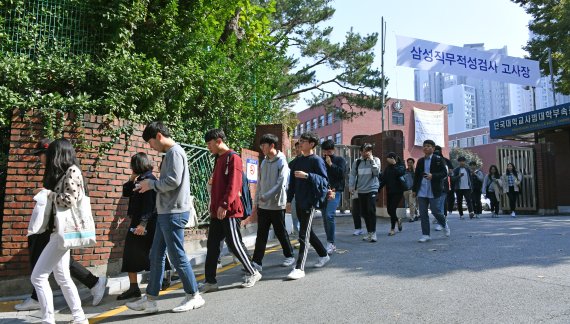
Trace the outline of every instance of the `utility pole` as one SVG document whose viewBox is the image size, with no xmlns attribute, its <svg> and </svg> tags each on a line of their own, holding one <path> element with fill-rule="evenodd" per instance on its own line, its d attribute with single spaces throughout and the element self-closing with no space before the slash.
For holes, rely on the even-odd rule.
<svg viewBox="0 0 570 324">
<path fill-rule="evenodd" d="M 381 127 L 382 125 L 381 131 L 384 132 L 385 116 L 385 82 L 384 63 L 385 45 L 386 23 L 382 15 L 381 22 L 381 73 L 382 77 L 381 86 L 381 115 L 382 121 Z"/>
<path fill-rule="evenodd" d="M 556 105 L 556 96 L 554 80 L 553 66 L 552 57 L 551 48 L 547 48 L 548 53 L 549 67 L 551 80 L 551 84 L 553 96 L 553 101 L 555 107 Z"/>
</svg>

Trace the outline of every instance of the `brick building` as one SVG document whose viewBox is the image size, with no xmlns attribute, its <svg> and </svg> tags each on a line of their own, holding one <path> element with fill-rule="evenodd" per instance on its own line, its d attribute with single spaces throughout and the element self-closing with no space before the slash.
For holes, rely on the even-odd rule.
<svg viewBox="0 0 570 324">
<path fill-rule="evenodd" d="M 382 112 L 348 105 L 342 96 L 334 100 L 333 105 L 337 109 L 342 109 L 363 115 L 349 120 L 342 120 L 336 117 L 334 112 L 327 111 L 323 105 L 303 110 L 296 115 L 300 122 L 294 131 L 295 137 L 308 130 L 317 133 L 322 141 L 329 139 L 334 140 L 336 144 L 350 145 L 355 137 L 377 134 L 382 132 Z M 386 104 L 384 124 L 384 131 L 398 130 L 403 132 L 404 139 L 403 158 L 413 157 L 417 159 L 423 155 L 421 146 L 414 145 L 415 135 L 415 122 L 413 108 L 431 111 L 437 111 L 444 110 L 444 143 L 436 143 L 442 146 L 445 155 L 449 155 L 448 138 L 448 121 L 447 112 L 444 105 L 400 99 L 389 99 Z"/>
</svg>

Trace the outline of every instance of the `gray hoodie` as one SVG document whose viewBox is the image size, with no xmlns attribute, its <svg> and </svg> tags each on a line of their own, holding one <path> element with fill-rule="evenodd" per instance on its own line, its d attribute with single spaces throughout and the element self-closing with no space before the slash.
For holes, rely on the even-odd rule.
<svg viewBox="0 0 570 324">
<path fill-rule="evenodd" d="M 282 152 L 278 151 L 276 155 L 271 159 L 267 157 L 262 161 L 260 169 L 258 173 L 258 180 L 255 200 L 255 204 L 259 208 L 269 210 L 281 210 L 286 208 L 287 198 L 286 190 L 290 172 L 285 155 Z"/>
<path fill-rule="evenodd" d="M 351 191 L 356 190 L 357 193 L 368 193 L 378 191 L 380 184 L 378 177 L 380 170 L 381 162 L 376 156 L 371 160 L 364 160 L 360 159 L 360 158 L 353 162 L 349 177 L 349 187 Z M 358 163 L 358 175 L 356 168 Z M 355 185 L 357 186 L 355 189 Z"/>
</svg>

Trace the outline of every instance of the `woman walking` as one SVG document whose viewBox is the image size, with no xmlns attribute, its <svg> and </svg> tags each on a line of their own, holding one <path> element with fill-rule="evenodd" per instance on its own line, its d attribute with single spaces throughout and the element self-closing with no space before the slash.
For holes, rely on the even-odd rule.
<svg viewBox="0 0 570 324">
<path fill-rule="evenodd" d="M 41 311 L 42 323 L 55 323 L 54 313 L 53 294 L 48 280 L 50 273 L 54 273 L 55 280 L 59 285 L 71 312 L 73 319 L 70 323 L 88 323 L 82 308 L 80 298 L 76 286 L 71 278 L 70 271 L 70 254 L 69 249 L 60 248 L 62 238 L 54 230 L 56 209 L 68 209 L 77 205 L 85 195 L 84 181 L 74 149 L 70 142 L 64 139 L 59 139 L 52 142 L 48 147 L 46 154 L 46 167 L 43 179 L 43 187 L 48 190 L 48 202 L 45 213 L 47 220 L 47 231 L 52 233 L 48 243 L 42 252 L 32 272 L 31 281 L 36 291 Z"/>
<path fill-rule="evenodd" d="M 502 175 L 501 180 L 503 187 L 503 192 L 507 194 L 510 208 L 511 212 L 511 217 L 516 218 L 516 212 L 515 212 L 517 200 L 521 190 L 522 174 L 519 172 L 517 170 L 513 163 L 508 163 L 507 168 L 505 174 Z"/>
<path fill-rule="evenodd" d="M 131 223 L 125 239 L 121 272 L 128 272 L 130 284 L 130 288 L 117 297 L 118 301 L 142 296 L 138 284 L 137 273 L 141 271 L 146 271 L 150 270 L 150 264 L 149 255 L 154 236 L 156 221 L 155 205 L 156 203 L 156 193 L 153 189 L 142 193 L 134 190 L 139 182 L 145 179 L 157 180 L 152 172 L 153 168 L 152 163 L 145 153 L 138 153 L 131 157 L 130 165 L 132 172 L 130 180 L 123 185 L 123 197 L 129 197 L 129 202 L 127 215 L 131 217 Z"/>
<path fill-rule="evenodd" d="M 392 151 L 387 156 L 388 165 L 382 175 L 380 189 L 385 186 L 387 194 L 387 211 L 390 216 L 391 222 L 391 227 L 388 235 L 391 236 L 395 235 L 395 226 L 398 225 L 398 230 L 402 232 L 402 224 L 401 219 L 398 218 L 397 213 L 397 209 L 402 199 L 405 189 L 401 179 L 406 173 L 405 167 L 400 157 Z"/>
<path fill-rule="evenodd" d="M 492 213 L 492 218 L 498 218 L 499 212 L 499 204 L 501 189 L 501 176 L 496 165 L 491 165 L 488 173 L 485 177 L 483 183 L 483 188 L 486 198 L 490 200 L 491 209 Z"/>
</svg>

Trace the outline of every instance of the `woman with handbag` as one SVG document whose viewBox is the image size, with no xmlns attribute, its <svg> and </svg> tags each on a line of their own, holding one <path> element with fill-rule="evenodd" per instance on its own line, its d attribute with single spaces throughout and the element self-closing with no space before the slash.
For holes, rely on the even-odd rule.
<svg viewBox="0 0 570 324">
<path fill-rule="evenodd" d="M 501 180 L 503 188 L 503 193 L 507 194 L 508 199 L 511 212 L 511 217 L 516 218 L 516 214 L 515 211 L 518 198 L 521 190 L 522 174 L 518 172 L 516 168 L 513 163 L 508 163 L 507 168 L 505 174 L 502 175 Z"/>
<path fill-rule="evenodd" d="M 48 147 L 46 153 L 46 167 L 43 178 L 43 187 L 48 190 L 48 203 L 46 207 L 45 214 L 48 219 L 47 230 L 52 233 L 49 242 L 42 252 L 32 272 L 31 279 L 37 294 L 42 316 L 42 323 L 55 323 L 54 313 L 53 294 L 48 279 L 51 271 L 60 287 L 73 317 L 72 323 L 88 323 L 82 308 L 80 298 L 76 286 L 71 278 L 69 265 L 70 261 L 70 255 L 69 248 L 64 248 L 63 236 L 58 232 L 59 228 L 55 228 L 55 224 L 64 224 L 56 219 L 58 214 L 72 208 L 77 208 L 85 195 L 84 182 L 75 151 L 70 142 L 64 139 L 59 139 L 52 142 Z"/>
<path fill-rule="evenodd" d="M 499 204 L 501 189 L 501 176 L 496 165 L 491 165 L 488 173 L 485 177 L 483 183 L 483 189 L 485 190 L 486 198 L 490 200 L 490 206 L 492 213 L 492 218 L 498 218 L 499 212 Z"/>
<path fill-rule="evenodd" d="M 130 288 L 117 297 L 118 301 L 142 296 L 138 284 L 137 273 L 141 271 L 146 271 L 150 270 L 150 264 L 149 255 L 154 236 L 156 221 L 156 193 L 153 189 L 142 193 L 134 190 L 139 182 L 145 179 L 157 180 L 152 172 L 153 168 L 152 162 L 145 153 L 138 153 L 131 157 L 130 165 L 132 172 L 130 180 L 123 185 L 123 197 L 128 197 L 129 199 L 127 215 L 132 219 L 125 240 L 122 263 L 122 272 L 128 272 L 130 284 Z"/>
<path fill-rule="evenodd" d="M 391 152 L 387 154 L 387 161 L 388 165 L 384 171 L 381 178 L 380 191 L 385 185 L 387 193 L 387 211 L 390 216 L 391 222 L 391 228 L 388 236 L 392 236 L 395 235 L 395 226 L 398 225 L 398 230 L 402 232 L 402 224 L 401 220 L 397 215 L 397 209 L 403 197 L 403 194 L 405 190 L 405 167 L 401 159 L 397 154 Z"/>
</svg>

